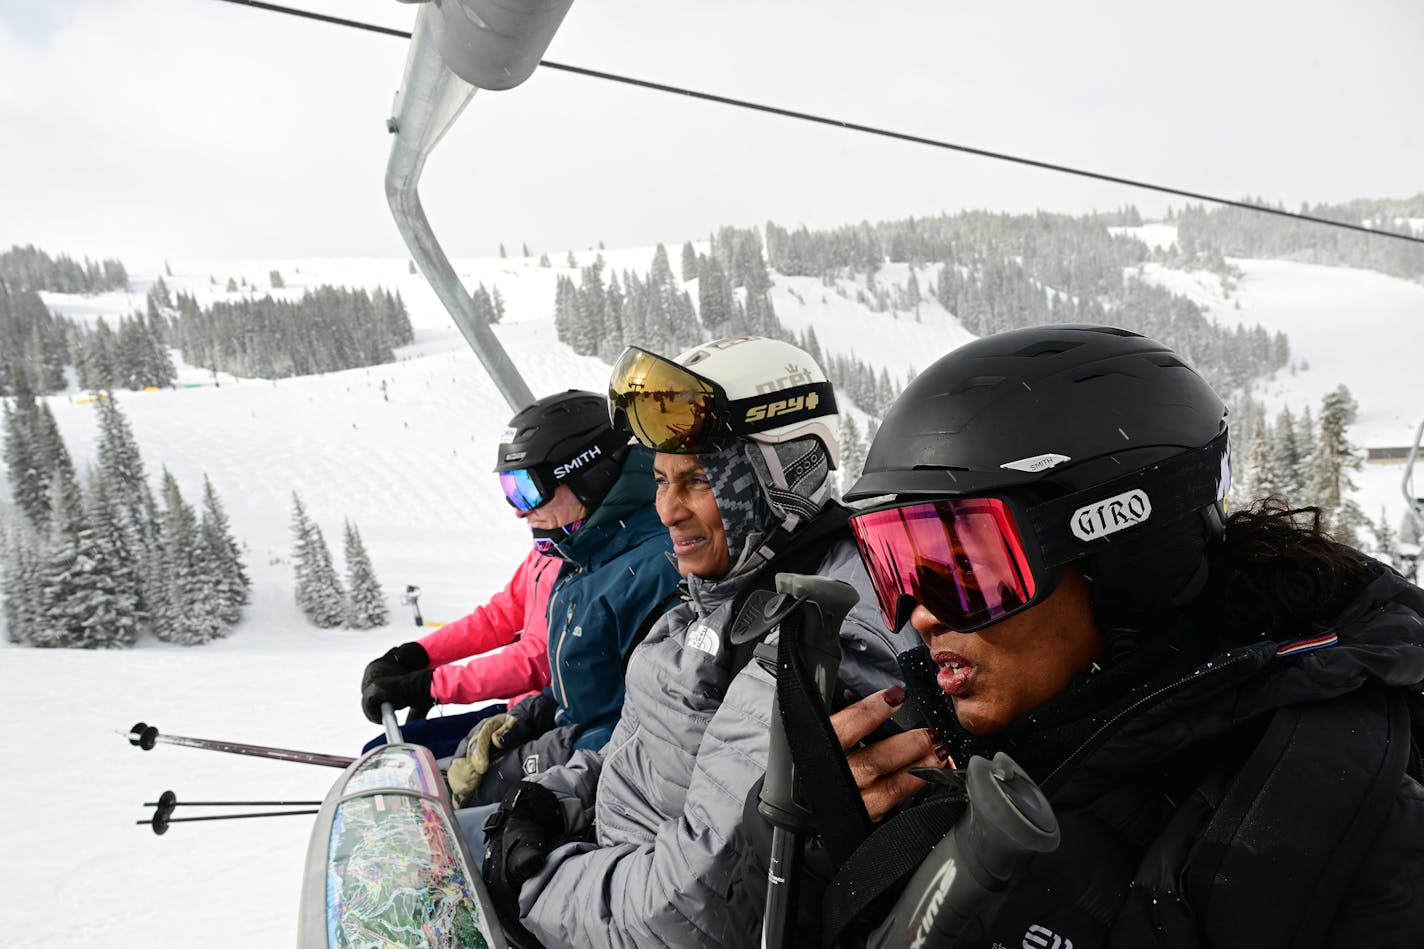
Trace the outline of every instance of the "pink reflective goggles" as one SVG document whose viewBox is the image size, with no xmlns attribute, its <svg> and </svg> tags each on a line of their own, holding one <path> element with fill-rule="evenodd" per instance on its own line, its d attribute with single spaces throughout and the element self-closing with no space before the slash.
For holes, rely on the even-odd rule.
<svg viewBox="0 0 1424 949">
<path fill-rule="evenodd" d="M 913 606 L 905 598 L 923 605 L 948 628 L 960 632 L 972 632 L 1004 618 L 1030 605 L 1044 584 L 1037 580 L 1012 510 L 1006 501 L 991 497 L 924 501 L 853 516 L 850 521 L 888 629 L 901 627 Z"/>
<path fill-rule="evenodd" d="M 923 605 L 951 631 L 974 632 L 1037 603 L 1054 592 L 1061 566 L 1091 554 L 1104 540 L 1146 524 L 1159 525 L 1217 506 L 1218 516 L 1230 485 L 1229 440 L 1225 428 L 1206 445 L 1168 457 L 1108 482 L 1027 506 L 993 496 L 940 499 L 914 502 L 855 515 L 849 520 L 888 629 L 903 627 L 915 602 Z"/>
</svg>

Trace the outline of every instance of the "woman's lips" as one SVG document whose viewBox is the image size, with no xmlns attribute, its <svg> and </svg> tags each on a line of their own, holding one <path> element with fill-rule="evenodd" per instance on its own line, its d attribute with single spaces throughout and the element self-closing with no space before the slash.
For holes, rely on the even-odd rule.
<svg viewBox="0 0 1424 949">
<path fill-rule="evenodd" d="M 949 651 L 937 651 L 933 657 L 940 669 L 937 678 L 938 685 L 947 694 L 955 697 L 965 695 L 971 687 L 975 669 L 964 657 Z"/>
<path fill-rule="evenodd" d="M 708 540 L 705 536 L 699 536 L 687 538 L 673 538 L 673 551 L 676 556 L 681 557 L 687 556 L 694 552 Z"/>
</svg>

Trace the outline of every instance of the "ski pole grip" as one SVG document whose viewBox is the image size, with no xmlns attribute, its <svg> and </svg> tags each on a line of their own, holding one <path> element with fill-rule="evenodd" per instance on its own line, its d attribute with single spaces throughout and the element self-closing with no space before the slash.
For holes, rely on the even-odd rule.
<svg viewBox="0 0 1424 949">
<path fill-rule="evenodd" d="M 859 599 L 858 593 L 847 583 L 826 578 L 787 573 L 776 575 L 776 589 L 791 602 L 778 610 L 781 637 L 788 637 L 786 644 L 799 655 L 824 708 L 829 711 L 841 659 L 839 631 L 843 620 Z M 795 768 L 783 721 L 780 696 L 773 696 L 767 767 L 757 809 L 776 828 L 803 833 L 813 830 L 812 816 L 796 795 Z M 778 675 L 788 674 L 789 670 L 781 670 Z"/>
<path fill-rule="evenodd" d="M 1043 793 L 1027 774 L 1005 752 L 997 752 L 992 761 L 981 757 L 971 760 L 971 768 L 967 777 L 967 790 L 970 802 L 969 819 L 963 823 L 963 832 L 969 853 L 978 857 L 977 867 L 971 862 L 971 871 L 982 872 L 982 883 L 1003 885 L 1008 882 L 1021 859 L 1033 853 L 1055 851 L 1059 842 L 1059 828 L 1052 809 Z"/>
<path fill-rule="evenodd" d="M 1032 779 L 1006 754 L 998 751 L 992 761 L 981 756 L 971 757 L 967 769 L 968 809 L 915 872 L 889 916 L 865 944 L 871 949 L 952 947 L 962 937 L 977 945 L 983 932 L 976 932 L 989 909 L 1001 898 L 1024 860 L 1032 854 L 1057 850 L 1060 830 L 1050 804 Z"/>
<path fill-rule="evenodd" d="M 840 630 L 846 617 L 859 600 L 858 592 L 848 583 L 823 577 L 780 572 L 776 577 L 776 589 L 780 593 L 805 602 L 814 609 L 803 608 L 796 641 L 823 704 L 828 712 L 841 659 Z"/>
</svg>

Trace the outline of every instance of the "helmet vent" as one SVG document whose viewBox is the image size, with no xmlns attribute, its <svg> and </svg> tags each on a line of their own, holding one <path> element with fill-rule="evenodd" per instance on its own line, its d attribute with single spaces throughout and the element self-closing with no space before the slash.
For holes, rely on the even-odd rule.
<svg viewBox="0 0 1424 949">
<path fill-rule="evenodd" d="M 1115 370 L 1093 369 L 1085 373 L 1071 379 L 1072 383 L 1081 383 L 1117 375 L 1125 375 Z"/>
<path fill-rule="evenodd" d="M 1157 366 L 1164 368 L 1190 368 L 1176 356 L 1169 354 L 1151 354 L 1146 356 L 1147 360 Z"/>
<path fill-rule="evenodd" d="M 1066 340 L 1044 340 L 1019 350 L 1009 355 L 1014 356 L 1032 358 L 1051 355 L 1056 355 L 1068 352 L 1083 344 L 1079 342 Z"/>
<path fill-rule="evenodd" d="M 972 390 L 990 388 L 1004 381 L 1004 377 L 995 375 L 985 375 L 968 378 L 955 387 L 949 394 L 956 395 Z"/>
</svg>

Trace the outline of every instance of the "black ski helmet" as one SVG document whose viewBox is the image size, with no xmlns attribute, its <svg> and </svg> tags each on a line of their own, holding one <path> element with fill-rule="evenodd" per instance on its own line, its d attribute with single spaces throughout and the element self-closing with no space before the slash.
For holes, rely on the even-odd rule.
<svg viewBox="0 0 1424 949">
<path fill-rule="evenodd" d="M 1016 495 L 1036 503 L 1066 499 L 1057 522 L 1034 525 L 1035 533 L 1054 533 L 1062 562 L 1076 560 L 1091 583 L 1095 608 L 1105 626 L 1132 625 L 1136 615 L 1185 605 L 1206 583 L 1206 546 L 1221 534 L 1229 478 L 1226 409 L 1218 394 L 1169 347 L 1136 333 L 1107 326 L 1046 324 L 980 338 L 948 353 L 915 378 L 890 407 L 868 450 L 862 474 L 845 497 L 852 502 L 893 495 L 895 502 L 996 494 Z M 1155 509 L 1147 519 L 1087 540 L 1067 522 L 1094 502 L 1118 497 L 1149 484 Z"/>
<path fill-rule="evenodd" d="M 567 484 L 589 512 L 595 508 L 617 479 L 628 450 L 626 434 L 615 433 L 610 423 L 606 398 L 589 391 L 571 389 L 536 400 L 511 418 L 499 444 L 495 472 L 531 469 L 540 481 L 550 485 Z"/>
</svg>

